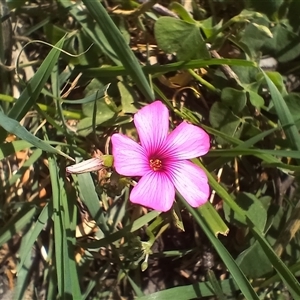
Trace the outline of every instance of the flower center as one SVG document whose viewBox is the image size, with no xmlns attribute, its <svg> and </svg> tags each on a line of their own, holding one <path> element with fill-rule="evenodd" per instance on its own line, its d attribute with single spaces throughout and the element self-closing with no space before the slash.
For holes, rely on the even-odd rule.
<svg viewBox="0 0 300 300">
<path fill-rule="evenodd" d="M 150 159 L 150 166 L 153 171 L 158 171 L 162 169 L 162 161 L 158 159 Z"/>
</svg>

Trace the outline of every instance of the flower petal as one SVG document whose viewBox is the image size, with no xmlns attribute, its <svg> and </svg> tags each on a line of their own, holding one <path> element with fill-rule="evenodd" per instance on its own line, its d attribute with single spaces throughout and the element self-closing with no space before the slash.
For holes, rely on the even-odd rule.
<svg viewBox="0 0 300 300">
<path fill-rule="evenodd" d="M 133 189 L 130 195 L 130 201 L 133 203 L 138 204 L 160 211 L 167 211 L 171 208 L 174 201 L 175 195 L 175 189 L 168 176 L 162 172 L 157 172 L 151 171 L 141 178 L 137 184 Z"/>
<path fill-rule="evenodd" d="M 204 171 L 199 167 L 187 160 L 181 161 L 172 161 L 168 163 L 166 167 L 166 171 L 179 193 L 183 196 L 186 201 L 193 207 L 197 207 L 207 202 L 208 198 L 210 194 L 210 190 L 207 177 Z"/>
<path fill-rule="evenodd" d="M 140 141 L 142 146 L 146 149 L 148 155 L 154 154 L 161 146 L 165 141 L 167 137 L 169 126 L 169 113 L 167 107 L 160 101 L 156 101 L 139 110 L 134 116 L 134 122 L 138 132 Z"/>
<path fill-rule="evenodd" d="M 150 170 L 149 162 L 146 154 L 143 148 L 137 143 L 123 134 L 113 134 L 111 139 L 112 141 L 112 151 L 114 159 L 114 165 L 117 172 L 122 175 L 129 176 L 142 176 Z"/>
<path fill-rule="evenodd" d="M 179 159 L 189 159 L 201 156 L 207 153 L 210 147 L 210 139 L 208 134 L 201 128 L 183 121 L 175 130 L 168 135 L 164 149 L 162 155 L 172 156 L 168 158 Z"/>
</svg>

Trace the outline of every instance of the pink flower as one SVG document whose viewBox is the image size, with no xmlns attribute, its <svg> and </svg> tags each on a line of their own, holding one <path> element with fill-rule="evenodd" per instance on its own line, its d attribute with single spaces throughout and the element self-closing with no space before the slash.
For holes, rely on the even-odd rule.
<svg viewBox="0 0 300 300">
<path fill-rule="evenodd" d="M 146 106 L 134 115 L 134 121 L 140 140 L 140 145 L 123 134 L 113 134 L 112 140 L 114 163 L 115 168 L 118 173 L 125 176 L 140 176 L 141 178 L 138 183 L 134 186 L 130 195 L 130 201 L 159 211 L 168 211 L 172 206 L 175 196 L 175 188 L 192 207 L 197 207 L 203 204 L 207 201 L 210 192 L 206 174 L 203 170 L 188 160 L 206 154 L 210 146 L 209 136 L 205 131 L 198 127 L 184 121 L 172 132 L 168 135 L 169 127 L 169 113 L 167 108 L 161 101 L 156 101 L 151 104 Z"/>
</svg>

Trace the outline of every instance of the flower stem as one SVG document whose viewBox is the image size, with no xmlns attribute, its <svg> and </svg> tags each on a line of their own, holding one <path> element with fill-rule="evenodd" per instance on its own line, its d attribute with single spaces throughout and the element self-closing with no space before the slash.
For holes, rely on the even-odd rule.
<svg viewBox="0 0 300 300">
<path fill-rule="evenodd" d="M 212 92 L 218 94 L 222 93 L 221 92 L 220 90 L 216 88 L 211 84 L 200 76 L 194 71 L 190 69 L 187 71 L 198 81 L 204 86 Z"/>
</svg>

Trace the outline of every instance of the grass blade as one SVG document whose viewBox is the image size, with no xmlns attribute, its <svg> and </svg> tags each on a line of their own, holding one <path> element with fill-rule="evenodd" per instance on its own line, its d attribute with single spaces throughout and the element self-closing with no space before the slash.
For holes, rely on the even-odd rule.
<svg viewBox="0 0 300 300">
<path fill-rule="evenodd" d="M 201 282 L 203 283 L 198 283 L 191 285 L 181 286 L 164 290 L 144 296 L 135 298 L 138 300 L 156 300 L 161 299 L 166 300 L 183 299 L 187 299 L 202 298 L 210 296 L 214 296 L 212 284 L 208 282 Z M 238 288 L 236 284 L 233 279 L 227 279 L 219 282 L 222 288 L 223 293 L 229 296 L 234 295 Z"/>
<path fill-rule="evenodd" d="M 8 116 L 13 119 L 19 121 L 21 120 L 36 101 L 51 73 L 53 68 L 57 62 L 61 51 L 57 49 L 62 48 L 65 38 L 64 36 L 55 46 L 49 53 L 33 77 L 28 83 L 26 87 L 20 96 L 11 110 L 9 111 Z"/>
<path fill-rule="evenodd" d="M 3 113 L 0 110 L 0 124 L 6 131 L 14 134 L 20 138 L 21 139 L 26 141 L 40 149 L 50 153 L 58 154 L 63 156 L 71 160 L 74 160 L 70 156 L 55 148 L 50 145 L 42 140 L 38 138 L 28 131 L 25 127 L 21 126 L 19 122 L 13 119 L 8 117 Z"/>
<path fill-rule="evenodd" d="M 146 78 L 138 61 L 129 47 L 125 41 L 121 33 L 112 20 L 100 2 L 92 0 L 83 0 L 83 2 L 94 19 L 98 23 L 104 34 L 109 43 L 112 47 L 116 53 L 122 64 L 128 72 L 129 74 L 140 90 L 149 101 L 154 100 L 154 95 Z"/>
<path fill-rule="evenodd" d="M 238 266 L 227 250 L 224 246 L 218 239 L 211 230 L 206 221 L 197 210 L 193 209 L 181 196 L 177 194 L 178 198 L 182 201 L 186 208 L 191 214 L 195 220 L 201 227 L 210 241 L 213 245 L 215 250 L 216 250 L 227 267 L 231 275 L 234 279 L 241 291 L 244 295 L 246 299 L 259 299 L 259 298 L 253 288 L 244 274 Z"/>
<path fill-rule="evenodd" d="M 75 239 L 76 213 L 74 202 L 68 203 L 68 198 L 66 194 L 66 190 L 63 179 L 59 174 L 56 162 L 53 156 L 49 156 L 49 168 L 53 194 L 53 213 L 54 231 L 55 253 L 56 268 L 57 274 L 58 290 L 60 297 L 64 299 L 69 297 L 70 294 L 76 299 L 81 299 L 81 295 L 75 261 L 75 251 L 74 253 Z"/>
<path fill-rule="evenodd" d="M 31 220 L 31 218 L 35 215 L 36 211 L 36 207 L 33 207 L 25 206 L 13 217 L 9 220 L 9 221 L 0 231 L 0 246 L 1 246 L 6 242 L 12 238 L 14 234 L 21 231 Z"/>
<path fill-rule="evenodd" d="M 280 121 L 283 128 L 286 134 L 288 140 L 291 146 L 294 150 L 300 150 L 300 137 L 299 132 L 296 125 L 295 126 L 294 120 L 291 113 L 282 96 L 275 85 L 265 72 L 261 70 L 267 83 L 272 99 L 275 109 Z"/>
<path fill-rule="evenodd" d="M 279 276 L 283 280 L 291 294 L 296 299 L 300 298 L 300 285 L 294 276 L 280 258 L 276 254 L 268 242 L 259 230 L 248 217 L 245 211 L 242 210 L 233 200 L 227 192 L 215 179 L 204 167 L 200 161 L 198 160 L 197 164 L 204 170 L 205 170 L 209 180 L 211 186 L 216 192 L 230 207 L 234 212 L 238 214 L 242 222 L 248 224 L 253 234 L 256 238 L 264 250 L 266 254 Z"/>
</svg>

